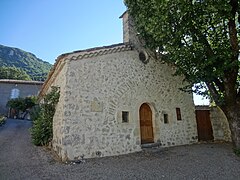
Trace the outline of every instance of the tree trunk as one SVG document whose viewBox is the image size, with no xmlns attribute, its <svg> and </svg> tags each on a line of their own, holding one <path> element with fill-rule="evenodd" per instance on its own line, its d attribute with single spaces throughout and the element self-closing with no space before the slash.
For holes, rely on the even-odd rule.
<svg viewBox="0 0 240 180">
<path fill-rule="evenodd" d="M 231 133 L 231 137 L 234 148 L 239 149 L 240 149 L 240 105 L 236 104 L 233 106 L 229 106 L 225 108 L 222 108 L 222 109 L 226 116 L 228 121 Z"/>
</svg>

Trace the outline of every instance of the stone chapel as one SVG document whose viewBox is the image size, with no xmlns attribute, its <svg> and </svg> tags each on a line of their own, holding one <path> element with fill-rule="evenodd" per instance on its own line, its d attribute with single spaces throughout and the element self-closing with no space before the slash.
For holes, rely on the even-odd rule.
<svg viewBox="0 0 240 180">
<path fill-rule="evenodd" d="M 53 120 L 53 148 L 63 160 L 73 160 L 83 156 L 87 158 L 110 156 L 124 154 L 141 151 L 143 146 L 147 144 L 157 144 L 160 146 L 165 147 L 189 144 L 197 142 L 197 129 L 193 99 L 193 95 L 179 90 L 184 84 L 183 77 L 177 76 L 173 76 L 174 72 L 174 67 L 165 64 L 151 57 L 140 42 L 127 11 L 121 17 L 123 21 L 123 43 L 77 51 L 60 55 L 57 59 L 53 68 L 44 84 L 40 93 L 40 97 L 49 92 L 52 86 L 56 86 L 60 87 L 60 97 Z"/>
</svg>

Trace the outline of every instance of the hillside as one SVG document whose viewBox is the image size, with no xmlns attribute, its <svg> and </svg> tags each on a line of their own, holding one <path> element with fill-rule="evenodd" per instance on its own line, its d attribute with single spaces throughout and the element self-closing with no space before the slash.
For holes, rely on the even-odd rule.
<svg viewBox="0 0 240 180">
<path fill-rule="evenodd" d="M 17 48 L 8 47 L 6 46 L 0 45 L 0 67 L 4 66 L 9 67 L 15 67 L 25 71 L 31 78 L 33 80 L 37 80 L 42 81 L 46 79 L 47 75 L 50 70 L 52 66 L 51 64 L 38 58 L 33 54 L 22 50 Z"/>
</svg>

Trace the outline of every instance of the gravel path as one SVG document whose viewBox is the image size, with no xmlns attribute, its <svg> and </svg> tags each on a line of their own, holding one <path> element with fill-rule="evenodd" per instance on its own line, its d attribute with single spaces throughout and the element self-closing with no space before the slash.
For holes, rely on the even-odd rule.
<svg viewBox="0 0 240 180">
<path fill-rule="evenodd" d="M 110 179 L 112 180 L 141 179 L 213 179 L 240 180 L 240 158 L 233 154 L 230 144 L 201 144 L 168 148 L 119 156 L 94 159 L 87 159 L 85 163 L 75 164 L 65 164 L 55 161 L 50 152 L 41 147 L 32 146 L 28 128 L 32 126 L 30 121 L 14 120 L 9 119 L 5 125 L 0 128 L 0 180 L 14 180 L 43 179 L 50 180 L 54 179 L 58 180 L 65 179 Z"/>
</svg>

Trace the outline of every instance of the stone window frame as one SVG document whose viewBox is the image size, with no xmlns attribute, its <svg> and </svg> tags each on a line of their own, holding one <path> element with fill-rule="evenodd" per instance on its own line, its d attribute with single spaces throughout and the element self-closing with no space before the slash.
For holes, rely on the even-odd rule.
<svg viewBox="0 0 240 180">
<path fill-rule="evenodd" d="M 139 59 L 142 63 L 147 64 L 149 61 L 149 57 L 145 50 L 141 50 L 138 55 L 139 57 Z"/>
<path fill-rule="evenodd" d="M 164 125 L 169 125 L 173 122 L 172 119 L 173 121 L 172 113 L 169 112 L 169 110 L 163 110 L 161 113 L 161 120 Z M 166 122 L 164 118 L 166 118 L 163 116 L 166 116 L 167 114 L 167 118 L 168 120 L 166 124 Z"/>
</svg>

